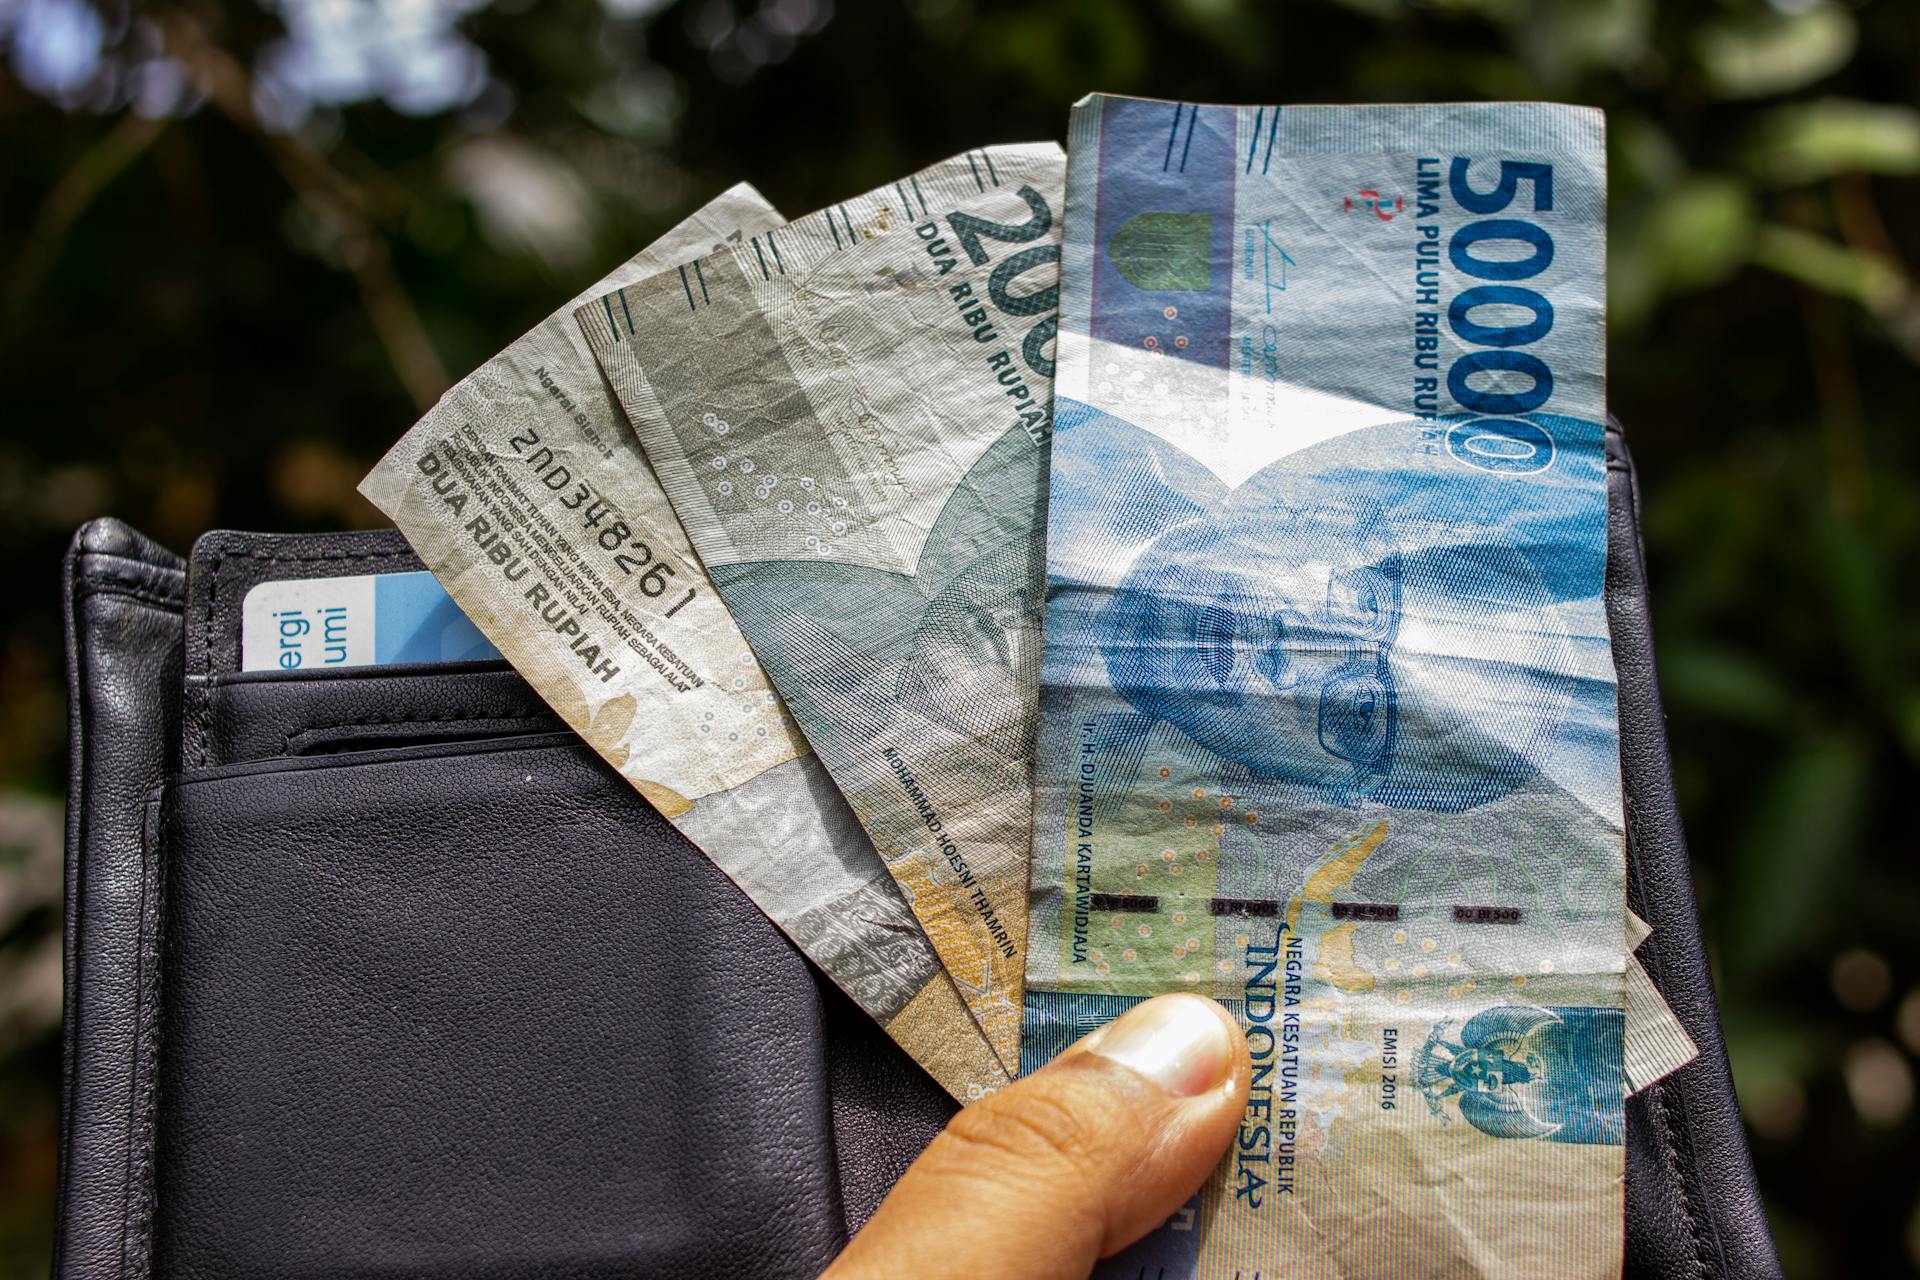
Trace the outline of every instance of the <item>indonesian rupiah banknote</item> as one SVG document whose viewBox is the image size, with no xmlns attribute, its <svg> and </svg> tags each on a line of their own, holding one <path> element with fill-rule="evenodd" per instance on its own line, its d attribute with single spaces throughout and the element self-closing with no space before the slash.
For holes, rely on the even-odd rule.
<svg viewBox="0 0 1920 1280">
<path fill-rule="evenodd" d="M 1102 1267 L 1108 1277 L 1617 1276 L 1623 1217 L 1624 860 L 1613 667 L 1604 608 L 1603 123 L 1599 112 L 1546 105 L 1230 108 L 1094 96 L 1074 108 L 1052 473 L 1030 949 L 1022 1066 L 1029 1070 L 1129 1004 L 1161 990 L 1198 990 L 1227 1002 L 1247 1029 L 1255 1079 L 1230 1155 L 1200 1194 L 1164 1228 Z"/>
<path fill-rule="evenodd" d="M 795 726 L 698 562 L 572 317 L 577 298 L 451 389 L 362 482 L 361 491 L 389 515 L 469 617 L 558 713 L 742 888 L 792 940 L 950 1092 L 966 1102 L 1005 1082 L 1005 1072 L 966 1010 L 853 814 Z M 778 215 L 751 187 L 726 192 L 581 296 L 595 297 L 777 224 Z M 677 922 L 658 922 L 669 940 Z"/>
<path fill-rule="evenodd" d="M 1031 738 L 1039 661 L 1041 546 L 1057 306 L 1063 154 L 1048 144 L 978 149 L 592 302 L 577 313 L 694 546 L 787 704 L 880 849 L 932 943 L 1004 1063 L 1017 1062 L 1031 825 Z"/>
<path fill-rule="evenodd" d="M 1635 952 L 1653 933 L 1650 924 L 1629 909 L 1626 913 L 1626 944 L 1629 954 L 1623 980 L 1624 1028 L 1623 1059 L 1629 1094 L 1641 1091 L 1697 1058 L 1698 1049 Z"/>
</svg>

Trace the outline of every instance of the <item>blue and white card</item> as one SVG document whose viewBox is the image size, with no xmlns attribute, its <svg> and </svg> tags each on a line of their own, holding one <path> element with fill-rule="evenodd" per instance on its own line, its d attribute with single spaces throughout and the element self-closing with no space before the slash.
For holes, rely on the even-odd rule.
<svg viewBox="0 0 1920 1280">
<path fill-rule="evenodd" d="M 299 671 L 408 663 L 443 663 L 501 658 L 499 651 L 478 631 L 429 571 L 272 581 L 258 584 L 249 591 L 243 603 L 241 669 Z"/>
</svg>

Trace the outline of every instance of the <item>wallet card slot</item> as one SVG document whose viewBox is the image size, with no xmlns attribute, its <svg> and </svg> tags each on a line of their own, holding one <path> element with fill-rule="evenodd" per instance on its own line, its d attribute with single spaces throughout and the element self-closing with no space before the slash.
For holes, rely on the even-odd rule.
<svg viewBox="0 0 1920 1280">
<path fill-rule="evenodd" d="M 413 665 L 305 673 L 260 672 L 219 675 L 207 685 L 205 750 L 196 765 L 215 766 L 254 760 L 482 740 L 564 730 L 566 726 L 529 685 L 502 662 L 445 665 Z"/>
<path fill-rule="evenodd" d="M 477 744 L 268 760 L 189 772 L 170 786 L 166 820 L 166 1044 L 155 1156 L 154 1277 L 387 1275 L 395 1280 L 522 1275 L 814 1276 L 843 1241 L 819 997 L 806 964 L 741 892 L 583 744 L 566 735 L 545 735 Z"/>
<path fill-rule="evenodd" d="M 557 721 L 550 713 L 524 717 L 468 717 L 448 719 L 433 718 L 390 720 L 379 719 L 317 725 L 286 735 L 286 755 L 299 756 L 363 751 L 388 746 L 410 746 L 452 742 L 467 742 L 501 736 L 521 736 L 551 728 Z"/>
</svg>

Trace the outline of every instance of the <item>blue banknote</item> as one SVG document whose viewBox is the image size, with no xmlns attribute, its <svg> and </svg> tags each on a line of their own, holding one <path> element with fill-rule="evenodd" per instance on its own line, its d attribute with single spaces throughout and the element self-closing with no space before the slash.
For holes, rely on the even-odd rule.
<svg viewBox="0 0 1920 1280">
<path fill-rule="evenodd" d="M 1194 989 L 1224 1000 L 1247 1029 L 1256 1078 L 1230 1157 L 1181 1215 L 1102 1269 L 1112 1276 L 1618 1275 L 1622 1232 L 1624 863 L 1613 662 L 1602 598 L 1607 518 L 1603 441 L 1604 139 L 1599 112 L 1541 104 L 1234 108 L 1094 96 L 1073 111 L 1058 353 L 1023 1070 L 1151 993 Z"/>
</svg>

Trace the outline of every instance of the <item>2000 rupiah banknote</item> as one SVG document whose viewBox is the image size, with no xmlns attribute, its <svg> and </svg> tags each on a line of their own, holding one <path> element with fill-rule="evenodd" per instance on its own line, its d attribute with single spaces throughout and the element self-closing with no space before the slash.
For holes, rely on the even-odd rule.
<svg viewBox="0 0 1920 1280">
<path fill-rule="evenodd" d="M 1002 1062 L 1015 1063 L 1025 954 L 1027 862 L 1031 836 L 1031 727 L 1039 664 L 1040 549 L 1056 317 L 1063 154 L 1052 144 L 976 150 L 595 301 L 577 313 L 698 553 L 794 715 L 871 835 Z"/>
<path fill-rule="evenodd" d="M 451 389 L 362 482 L 362 491 L 388 514 L 469 617 L 559 714 L 746 892 L 790 938 L 950 1092 L 965 1102 L 1004 1083 L 1006 1074 L 961 1002 L 865 834 L 790 718 L 691 549 L 577 327 L 569 304 Z M 581 296 L 598 296 L 780 221 L 758 193 L 743 185 L 727 192 Z M 659 922 L 668 938 L 678 922 Z"/>
<path fill-rule="evenodd" d="M 1073 111 L 1051 499 L 1032 916 L 1022 1064 L 1029 1069 L 1131 1003 L 1164 990 L 1200 990 L 1226 1002 L 1246 1028 L 1255 1078 L 1230 1155 L 1187 1209 L 1099 1272 L 1123 1277 L 1614 1277 L 1621 1267 L 1626 1074 L 1624 859 L 1613 666 L 1602 592 L 1606 521 L 1603 358 L 1604 150 L 1599 112 L 1544 105 L 1234 108 L 1094 96 Z"/>
</svg>

